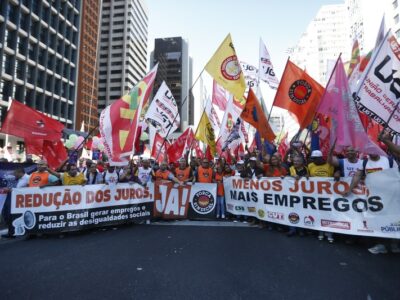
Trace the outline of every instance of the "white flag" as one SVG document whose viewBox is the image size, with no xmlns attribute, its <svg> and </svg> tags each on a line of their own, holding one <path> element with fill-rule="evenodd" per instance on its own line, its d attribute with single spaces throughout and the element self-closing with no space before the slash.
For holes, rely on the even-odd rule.
<svg viewBox="0 0 400 300">
<path fill-rule="evenodd" d="M 240 60 L 240 64 L 243 72 L 246 84 L 246 90 L 245 94 L 247 95 L 249 88 L 253 88 L 253 90 L 257 90 L 258 88 L 258 79 L 259 81 L 258 69 L 255 67 L 245 62 L 241 61 Z"/>
<path fill-rule="evenodd" d="M 379 48 L 376 49 L 363 78 L 360 84 L 358 92 L 355 99 L 358 106 L 359 110 L 372 118 L 380 124 L 384 125 L 388 123 L 388 127 L 395 132 L 400 133 L 400 108 L 398 105 L 400 97 L 400 46 L 393 34 L 389 31 Z M 396 111 L 394 112 L 395 107 L 397 107 Z M 391 115 L 391 118 L 389 122 L 388 121 Z"/>
<path fill-rule="evenodd" d="M 171 92 L 165 82 L 163 81 L 153 100 L 150 105 L 145 117 L 148 122 L 157 129 L 160 136 L 165 137 L 169 134 L 173 133 L 176 129 L 180 127 L 180 116 L 179 116 L 177 104 Z"/>
<path fill-rule="evenodd" d="M 269 53 L 266 47 L 261 38 L 260 37 L 259 53 L 260 57 L 259 58 L 259 73 L 260 79 L 266 82 L 272 89 L 276 89 L 279 85 L 279 81 L 276 76 L 274 71 Z"/>
</svg>

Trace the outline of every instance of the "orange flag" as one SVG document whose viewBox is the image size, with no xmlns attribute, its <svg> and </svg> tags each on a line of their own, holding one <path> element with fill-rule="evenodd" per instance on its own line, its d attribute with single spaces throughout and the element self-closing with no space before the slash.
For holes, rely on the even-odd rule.
<svg viewBox="0 0 400 300">
<path fill-rule="evenodd" d="M 304 71 L 290 61 L 289 59 L 288 61 L 275 97 L 274 106 L 280 107 L 286 109 L 291 112 L 296 116 L 301 129 L 303 129 L 311 123 L 321 98 L 324 92 L 324 88 Z"/>
<path fill-rule="evenodd" d="M 266 117 L 256 96 L 251 88 L 250 88 L 245 106 L 241 114 L 242 119 L 250 124 L 257 129 L 261 137 L 270 142 L 272 142 L 276 137 L 269 124 Z"/>
</svg>

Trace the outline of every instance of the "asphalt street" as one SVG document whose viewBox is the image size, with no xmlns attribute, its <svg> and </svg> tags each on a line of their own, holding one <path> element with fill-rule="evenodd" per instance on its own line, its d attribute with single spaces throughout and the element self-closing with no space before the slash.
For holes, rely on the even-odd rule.
<svg viewBox="0 0 400 300">
<path fill-rule="evenodd" d="M 318 240 L 314 237 L 286 237 L 283 233 L 252 227 L 193 226 L 176 226 L 171 223 L 166 226 L 156 225 L 135 225 L 70 234 L 60 237 L 56 235 L 25 240 L 0 240 L 0 299 L 286 299 L 400 299 L 400 254 L 371 255 L 364 245 L 348 245 L 340 241 L 333 244 Z"/>
</svg>

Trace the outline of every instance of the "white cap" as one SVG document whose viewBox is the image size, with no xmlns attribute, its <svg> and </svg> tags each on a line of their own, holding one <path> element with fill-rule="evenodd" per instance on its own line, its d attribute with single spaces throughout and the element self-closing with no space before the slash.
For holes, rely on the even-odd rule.
<svg viewBox="0 0 400 300">
<path fill-rule="evenodd" d="M 256 157 L 252 157 L 248 160 L 253 161 L 257 161 L 257 158 Z"/>
<path fill-rule="evenodd" d="M 311 157 L 323 157 L 323 155 L 321 151 L 319 150 L 314 150 L 313 152 L 312 150 Z"/>
<path fill-rule="evenodd" d="M 244 164 L 244 161 L 243 160 L 239 160 L 238 162 L 237 160 L 237 164 Z"/>
</svg>

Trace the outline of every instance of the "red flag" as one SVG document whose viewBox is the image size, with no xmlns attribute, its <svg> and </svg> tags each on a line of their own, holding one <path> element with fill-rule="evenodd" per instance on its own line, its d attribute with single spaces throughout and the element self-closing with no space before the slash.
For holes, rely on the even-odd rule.
<svg viewBox="0 0 400 300">
<path fill-rule="evenodd" d="M 285 155 L 289 147 L 287 139 L 288 137 L 288 133 L 286 132 L 284 136 L 281 140 L 277 150 L 279 154 L 280 154 L 282 158 L 286 156 Z"/>
<path fill-rule="evenodd" d="M 288 61 L 275 97 L 274 105 L 288 110 L 293 113 L 296 117 L 301 129 L 303 129 L 308 126 L 312 122 L 314 115 L 323 93 L 324 89 L 320 84 L 313 79 L 303 70 L 298 67 L 289 60 Z"/>
<path fill-rule="evenodd" d="M 147 107 L 155 78 L 157 70 L 157 66 L 155 66 L 142 80 L 137 83 L 135 87 L 131 90 L 129 94 L 125 95 L 103 110 L 100 117 L 100 124 L 99 129 L 104 143 L 106 155 L 116 161 L 122 156 L 127 156 L 134 152 L 134 144 L 136 139 L 139 120 L 143 110 Z"/>
<path fill-rule="evenodd" d="M 35 139 L 26 139 L 25 137 L 24 141 L 26 149 L 26 153 L 29 154 L 33 154 L 39 156 L 43 154 L 43 140 Z"/>
<path fill-rule="evenodd" d="M 214 104 L 218 107 L 223 111 L 227 110 L 226 109 L 227 104 L 228 100 L 227 100 L 225 91 L 222 87 L 217 84 L 215 80 L 213 80 L 213 87 L 212 100 L 212 104 Z"/>
<path fill-rule="evenodd" d="M 199 142 L 200 141 L 194 140 L 193 143 L 193 149 L 195 150 L 196 156 L 196 157 L 201 158 L 203 157 L 203 153 L 200 147 Z"/>
<path fill-rule="evenodd" d="M 258 100 L 251 88 L 250 88 L 245 106 L 241 114 L 241 118 L 245 121 L 249 123 L 256 128 L 259 132 L 261 137 L 270 142 L 272 142 L 276 137 L 271 128 L 264 113 Z"/>
<path fill-rule="evenodd" d="M 170 162 L 176 162 L 183 156 L 187 146 L 187 141 L 190 136 L 191 128 L 189 127 L 176 139 L 174 143 L 172 143 L 167 152 L 168 154 L 168 158 Z M 191 144 L 189 144 L 190 148 Z M 193 137 L 193 132 L 192 135 Z"/>
<path fill-rule="evenodd" d="M 59 167 L 68 157 L 67 151 L 66 150 L 61 140 L 53 142 L 54 141 L 47 141 L 47 140 L 43 142 L 43 157 L 47 160 L 49 167 L 55 169 Z"/>
<path fill-rule="evenodd" d="M 327 157 L 330 149 L 331 143 L 330 145 L 331 141 L 330 134 L 331 126 L 329 118 L 322 114 L 318 113 L 317 113 L 315 118 L 313 122 L 312 129 L 314 133 L 318 135 L 319 143 L 319 148 L 321 152 L 322 152 L 324 157 Z"/>
<path fill-rule="evenodd" d="M 151 155 L 154 158 L 160 163 L 164 161 L 167 157 L 167 153 L 169 146 L 168 140 L 167 142 L 166 140 L 163 146 L 163 144 L 164 138 L 162 137 L 157 133 L 156 133 L 154 138 L 153 147 Z M 158 155 L 158 159 L 157 159 L 157 155 Z M 162 149 L 161 147 L 162 145 Z"/>
<path fill-rule="evenodd" d="M 61 139 L 64 126 L 63 124 L 47 116 L 42 113 L 19 102 L 20 101 L 13 100 L 11 104 L 10 108 L 2 125 L 1 132 L 23 138 L 32 140 L 37 139 L 57 141 Z"/>
<path fill-rule="evenodd" d="M 214 157 L 212 153 L 211 149 L 209 145 L 207 145 L 205 156 L 205 159 L 206 157 L 209 161 L 213 160 Z"/>
</svg>

